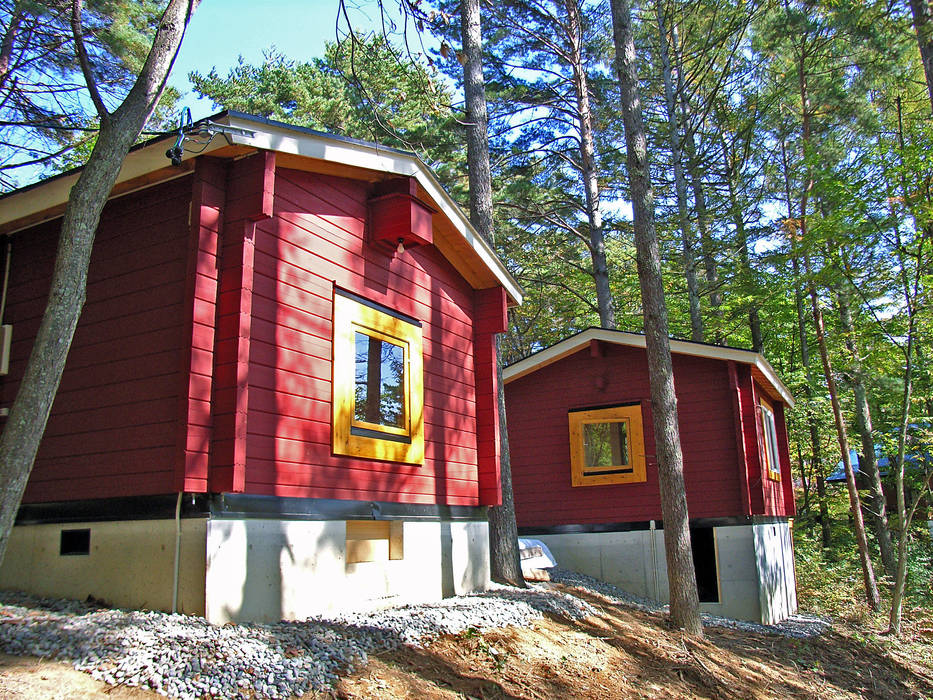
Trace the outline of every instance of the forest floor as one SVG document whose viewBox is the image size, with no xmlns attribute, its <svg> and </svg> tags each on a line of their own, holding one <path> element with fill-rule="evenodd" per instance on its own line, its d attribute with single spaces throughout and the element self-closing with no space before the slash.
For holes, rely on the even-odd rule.
<svg viewBox="0 0 933 700">
<path fill-rule="evenodd" d="M 371 656 L 368 665 L 342 678 L 332 692 L 307 694 L 304 698 L 416 698 L 423 700 L 447 698 L 787 698 L 933 698 L 933 626 L 931 620 L 907 622 L 904 635 L 898 641 L 871 632 L 875 621 L 838 621 L 823 634 L 805 639 L 708 626 L 704 640 L 693 640 L 665 627 L 664 614 L 616 605 L 589 590 L 565 588 L 594 606 L 598 613 L 582 620 L 544 617 L 525 627 L 508 627 L 481 633 L 474 630 L 440 637 L 424 648 L 407 647 Z M 0 698 L 155 698 L 155 692 L 104 685 L 62 663 L 22 657 L 0 657 Z"/>
</svg>

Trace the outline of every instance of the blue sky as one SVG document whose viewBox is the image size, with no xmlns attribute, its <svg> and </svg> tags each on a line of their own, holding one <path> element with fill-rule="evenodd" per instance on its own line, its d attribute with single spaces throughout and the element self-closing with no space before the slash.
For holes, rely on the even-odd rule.
<svg viewBox="0 0 933 700">
<path fill-rule="evenodd" d="M 187 76 L 190 71 L 205 73 L 215 66 L 222 75 L 235 64 L 240 54 L 248 64 L 261 61 L 263 51 L 273 46 L 290 59 L 305 61 L 322 54 L 325 42 L 336 40 L 337 0 L 276 0 L 272 3 L 241 0 L 204 0 L 191 20 L 169 81 L 184 94 L 189 93 L 190 86 Z M 191 108 L 194 120 L 215 112 L 209 100 L 196 100 L 194 95 L 188 94 L 181 104 Z M 356 21 L 361 30 L 373 25 L 365 15 L 374 16 L 376 9 L 356 10 Z"/>
</svg>

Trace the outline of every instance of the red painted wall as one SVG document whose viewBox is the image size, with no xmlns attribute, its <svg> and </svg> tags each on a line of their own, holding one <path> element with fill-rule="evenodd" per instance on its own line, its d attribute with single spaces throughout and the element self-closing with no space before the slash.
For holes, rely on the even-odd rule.
<svg viewBox="0 0 933 700">
<path fill-rule="evenodd" d="M 122 495 L 168 493 L 173 490 L 183 328 L 191 177 L 185 177 L 112 201 L 104 209 L 89 269 L 87 299 L 39 453 L 23 501 L 27 502 L 86 499 Z M 12 402 L 45 307 L 61 219 L 14 234 L 10 286 L 4 322 L 14 325 L 10 374 L 1 381 L 0 401 L 8 407 Z"/>
<path fill-rule="evenodd" d="M 272 495 L 471 505 L 499 502 L 493 335 L 505 317 L 503 290 L 474 290 L 434 246 L 411 247 L 399 256 L 393 248 L 370 245 L 366 225 L 371 183 L 274 167 L 275 154 L 261 153 L 232 163 L 207 157 L 197 160 L 194 174 L 111 201 L 105 210 L 92 259 L 87 303 L 25 500 L 35 502 L 193 491 L 230 491 Z M 334 285 L 421 320 L 424 346 L 425 464 L 416 466 L 331 455 L 331 374 L 332 300 Z M 13 272 L 5 322 L 15 325 L 11 376 L 0 380 L 1 402 L 11 403 L 44 307 L 60 219 L 14 235 Z"/>
<path fill-rule="evenodd" d="M 401 254 L 368 244 L 366 237 L 366 202 L 372 189 L 368 183 L 278 168 L 275 177 L 274 215 L 255 226 L 244 487 L 251 494 L 474 505 L 479 503 L 477 465 L 476 406 L 473 345 L 474 291 L 433 246 L 413 247 Z M 332 294 L 335 285 L 422 321 L 424 350 L 425 464 L 416 466 L 331 455 L 331 382 Z"/>
<path fill-rule="evenodd" d="M 600 343 L 597 357 L 588 348 L 505 385 L 516 512 L 519 527 L 643 521 L 661 518 L 655 445 L 651 416 L 646 355 L 643 349 Z M 743 484 L 734 402 L 727 362 L 674 354 L 673 359 L 689 512 L 691 518 L 743 516 L 741 489 Z M 647 460 L 647 482 L 639 484 L 578 487 L 570 486 L 570 451 L 567 413 L 570 409 L 618 404 L 639 400 L 642 404 Z"/>
</svg>

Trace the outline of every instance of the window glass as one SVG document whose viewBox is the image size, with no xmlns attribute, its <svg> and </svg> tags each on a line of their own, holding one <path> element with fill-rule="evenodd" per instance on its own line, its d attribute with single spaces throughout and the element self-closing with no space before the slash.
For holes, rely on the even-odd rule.
<svg viewBox="0 0 933 700">
<path fill-rule="evenodd" d="M 356 420 L 383 426 L 401 428 L 405 427 L 405 349 L 400 345 L 356 331 L 355 336 L 355 377 L 354 416 Z"/>
<path fill-rule="evenodd" d="M 583 426 L 584 456 L 584 465 L 586 469 L 629 465 L 629 452 L 627 422 L 614 422 L 586 423 Z"/>
<path fill-rule="evenodd" d="M 762 433 L 764 444 L 764 465 L 770 478 L 775 479 L 780 479 L 780 462 L 777 439 L 775 417 L 772 409 L 762 400 L 760 404 L 762 420 Z"/>
</svg>

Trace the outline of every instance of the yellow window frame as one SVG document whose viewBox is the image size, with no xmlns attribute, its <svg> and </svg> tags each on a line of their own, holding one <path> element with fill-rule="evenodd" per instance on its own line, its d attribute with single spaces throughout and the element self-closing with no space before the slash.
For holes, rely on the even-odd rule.
<svg viewBox="0 0 933 700">
<path fill-rule="evenodd" d="M 769 479 L 776 481 L 781 481 L 780 462 L 775 413 L 772 405 L 763 398 L 759 397 L 759 403 L 761 419 L 760 423 L 762 435 L 762 443 L 761 448 L 763 463 Z"/>
<path fill-rule="evenodd" d="M 589 486 L 645 482 L 647 478 L 642 416 L 640 404 L 569 412 L 569 419 L 571 458 L 571 478 L 572 486 Z M 626 423 L 627 450 L 630 464 L 601 467 L 594 471 L 614 472 L 623 467 L 631 467 L 631 471 L 626 473 L 585 474 L 586 471 L 593 472 L 594 468 L 586 468 L 585 461 L 584 426 L 588 424 L 615 423 Z"/>
<path fill-rule="evenodd" d="M 333 393 L 332 408 L 332 447 L 334 454 L 413 464 L 424 464 L 423 375 L 423 345 L 420 325 L 334 290 L 332 380 Z M 355 339 L 356 333 L 397 345 L 404 350 L 405 376 L 404 380 L 405 406 L 402 427 L 371 423 L 355 418 Z"/>
</svg>

